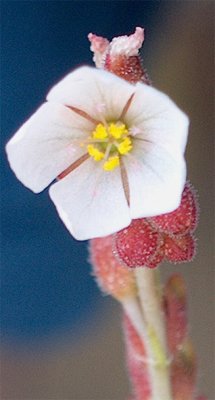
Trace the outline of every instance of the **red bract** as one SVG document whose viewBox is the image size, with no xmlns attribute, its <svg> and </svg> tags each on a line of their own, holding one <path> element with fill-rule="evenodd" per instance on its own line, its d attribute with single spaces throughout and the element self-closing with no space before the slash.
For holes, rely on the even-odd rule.
<svg viewBox="0 0 215 400">
<path fill-rule="evenodd" d="M 160 246 L 160 234 L 153 229 L 148 223 L 146 219 L 138 219 L 133 221 L 129 227 L 122 230 L 115 235 L 115 248 L 117 255 L 122 262 L 129 267 L 133 268 L 148 265 L 152 262 L 153 263 L 157 255 L 157 251 Z"/>
<path fill-rule="evenodd" d="M 160 242 L 157 248 L 155 253 L 148 261 L 146 265 L 148 268 L 152 269 L 157 267 L 164 259 L 165 254 L 164 249 L 165 251 L 164 245 L 164 241 L 162 237 L 162 235 L 160 235 Z"/>
<path fill-rule="evenodd" d="M 195 191 L 189 182 L 187 182 L 183 192 L 180 206 L 173 212 L 150 218 L 150 221 L 156 230 L 160 230 L 164 233 L 171 235 L 185 234 L 193 231 L 196 227 L 198 219 L 198 209 Z"/>
<path fill-rule="evenodd" d="M 165 240 L 165 250 L 164 250 L 166 258 L 168 259 L 168 261 L 176 263 L 179 262 L 191 261 L 193 258 L 195 254 L 195 242 L 191 234 L 187 234 L 183 236 L 177 236 L 171 237 L 166 235 Z"/>
<path fill-rule="evenodd" d="M 115 252 L 121 262 L 132 268 L 143 266 L 150 268 L 156 268 L 165 258 L 169 261 L 175 263 L 180 262 L 191 261 L 195 254 L 195 241 L 191 233 L 193 232 L 196 227 L 198 218 L 198 207 L 194 191 L 189 183 L 186 183 L 183 193 L 180 207 L 171 213 L 155 217 L 133 220 L 130 226 L 115 234 Z"/>
</svg>

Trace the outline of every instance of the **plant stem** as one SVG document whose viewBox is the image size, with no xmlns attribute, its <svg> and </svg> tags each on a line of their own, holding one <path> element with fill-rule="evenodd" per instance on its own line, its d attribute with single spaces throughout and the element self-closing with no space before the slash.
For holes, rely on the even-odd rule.
<svg viewBox="0 0 215 400">
<path fill-rule="evenodd" d="M 123 306 L 125 312 L 129 318 L 131 320 L 132 324 L 145 345 L 148 340 L 147 330 L 143 316 L 142 311 L 138 298 L 135 296 L 131 297 L 129 297 L 123 298 L 122 302 L 122 306 Z"/>
<path fill-rule="evenodd" d="M 171 387 L 169 369 L 169 362 L 167 350 L 164 316 L 158 282 L 158 278 L 155 271 L 145 268 L 137 268 L 135 272 L 138 289 L 139 299 L 145 323 L 146 331 L 145 335 L 147 336 L 146 345 L 148 356 L 151 361 L 149 364 L 149 370 L 151 382 L 152 396 L 152 400 L 173 400 L 171 393 Z"/>
</svg>

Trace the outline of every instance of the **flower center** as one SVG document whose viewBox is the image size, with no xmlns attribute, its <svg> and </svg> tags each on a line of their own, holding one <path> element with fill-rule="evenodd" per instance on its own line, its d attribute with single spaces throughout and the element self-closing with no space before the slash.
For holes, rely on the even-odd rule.
<svg viewBox="0 0 215 400">
<path fill-rule="evenodd" d="M 105 171 L 110 171 L 114 169 L 119 166 L 120 162 L 120 156 L 126 154 L 131 151 L 132 147 L 132 141 L 129 135 L 129 132 L 125 124 L 119 121 L 115 123 L 111 122 L 106 124 L 99 123 L 94 130 L 88 140 L 89 140 L 87 147 L 88 154 L 94 159 L 94 161 L 98 162 L 103 160 L 102 166 Z"/>
</svg>

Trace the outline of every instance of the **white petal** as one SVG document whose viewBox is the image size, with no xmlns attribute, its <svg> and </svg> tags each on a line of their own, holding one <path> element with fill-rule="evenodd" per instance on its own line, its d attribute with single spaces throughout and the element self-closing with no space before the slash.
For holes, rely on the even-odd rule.
<svg viewBox="0 0 215 400">
<path fill-rule="evenodd" d="M 81 109 L 89 114 L 94 118 L 99 119 L 101 115 L 99 111 L 100 105 L 105 105 L 105 110 L 103 114 L 107 120 L 118 119 L 128 99 L 135 90 L 135 87 L 122 79 L 109 72 L 103 70 L 89 67 L 82 67 L 75 70 L 58 83 L 57 85 L 52 88 L 47 97 L 48 100 L 55 101 L 67 105 L 73 106 Z"/>
<path fill-rule="evenodd" d="M 186 166 L 183 156 L 172 157 L 166 150 L 148 143 L 146 143 L 134 140 L 135 144 L 131 155 L 127 157 L 124 157 L 124 161 L 128 176 L 130 192 L 130 206 L 131 216 L 133 219 L 158 215 L 165 213 L 171 212 L 179 206 L 186 178 Z"/>
<path fill-rule="evenodd" d="M 183 154 L 185 149 L 188 133 L 188 127 L 189 121 L 187 117 L 176 105 L 169 97 L 156 89 L 150 86 L 143 84 L 137 84 L 134 97 L 125 118 L 128 126 L 141 132 L 138 136 L 149 140 L 163 147 L 173 154 L 174 152 Z"/>
<path fill-rule="evenodd" d="M 61 218 L 72 235 L 79 240 L 86 240 L 92 238 L 105 236 L 113 233 L 129 225 L 131 220 L 128 206 L 125 197 L 120 176 L 120 168 L 110 172 L 102 171 L 101 166 L 97 164 L 90 158 L 65 178 L 51 186 L 50 191 L 50 196 L 54 203 Z"/>
<path fill-rule="evenodd" d="M 34 114 L 18 131 L 7 144 L 6 149 L 10 164 L 18 179 L 26 186 L 35 192 L 40 192 L 64 170 L 72 163 L 82 155 L 84 150 L 81 148 L 76 139 L 80 139 L 87 136 L 87 131 L 91 131 L 94 125 L 62 105 L 51 103 L 45 103 Z"/>
</svg>

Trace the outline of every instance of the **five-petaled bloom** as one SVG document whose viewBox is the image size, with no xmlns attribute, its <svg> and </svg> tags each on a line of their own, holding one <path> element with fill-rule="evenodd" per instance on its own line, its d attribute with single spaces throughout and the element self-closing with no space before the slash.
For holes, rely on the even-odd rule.
<svg viewBox="0 0 215 400">
<path fill-rule="evenodd" d="M 84 66 L 75 70 L 58 83 L 48 94 L 47 100 L 19 130 L 7 145 L 7 152 L 10 165 L 21 182 L 36 193 L 41 191 L 56 179 L 56 183 L 51 186 L 49 192 L 61 218 L 72 235 L 79 240 L 105 236 L 120 230 L 129 225 L 132 219 L 154 216 L 172 211 L 179 206 L 186 178 L 186 169 L 184 154 L 188 131 L 188 118 L 168 97 L 154 88 L 142 83 L 132 84 L 106 71 Z"/>
</svg>

